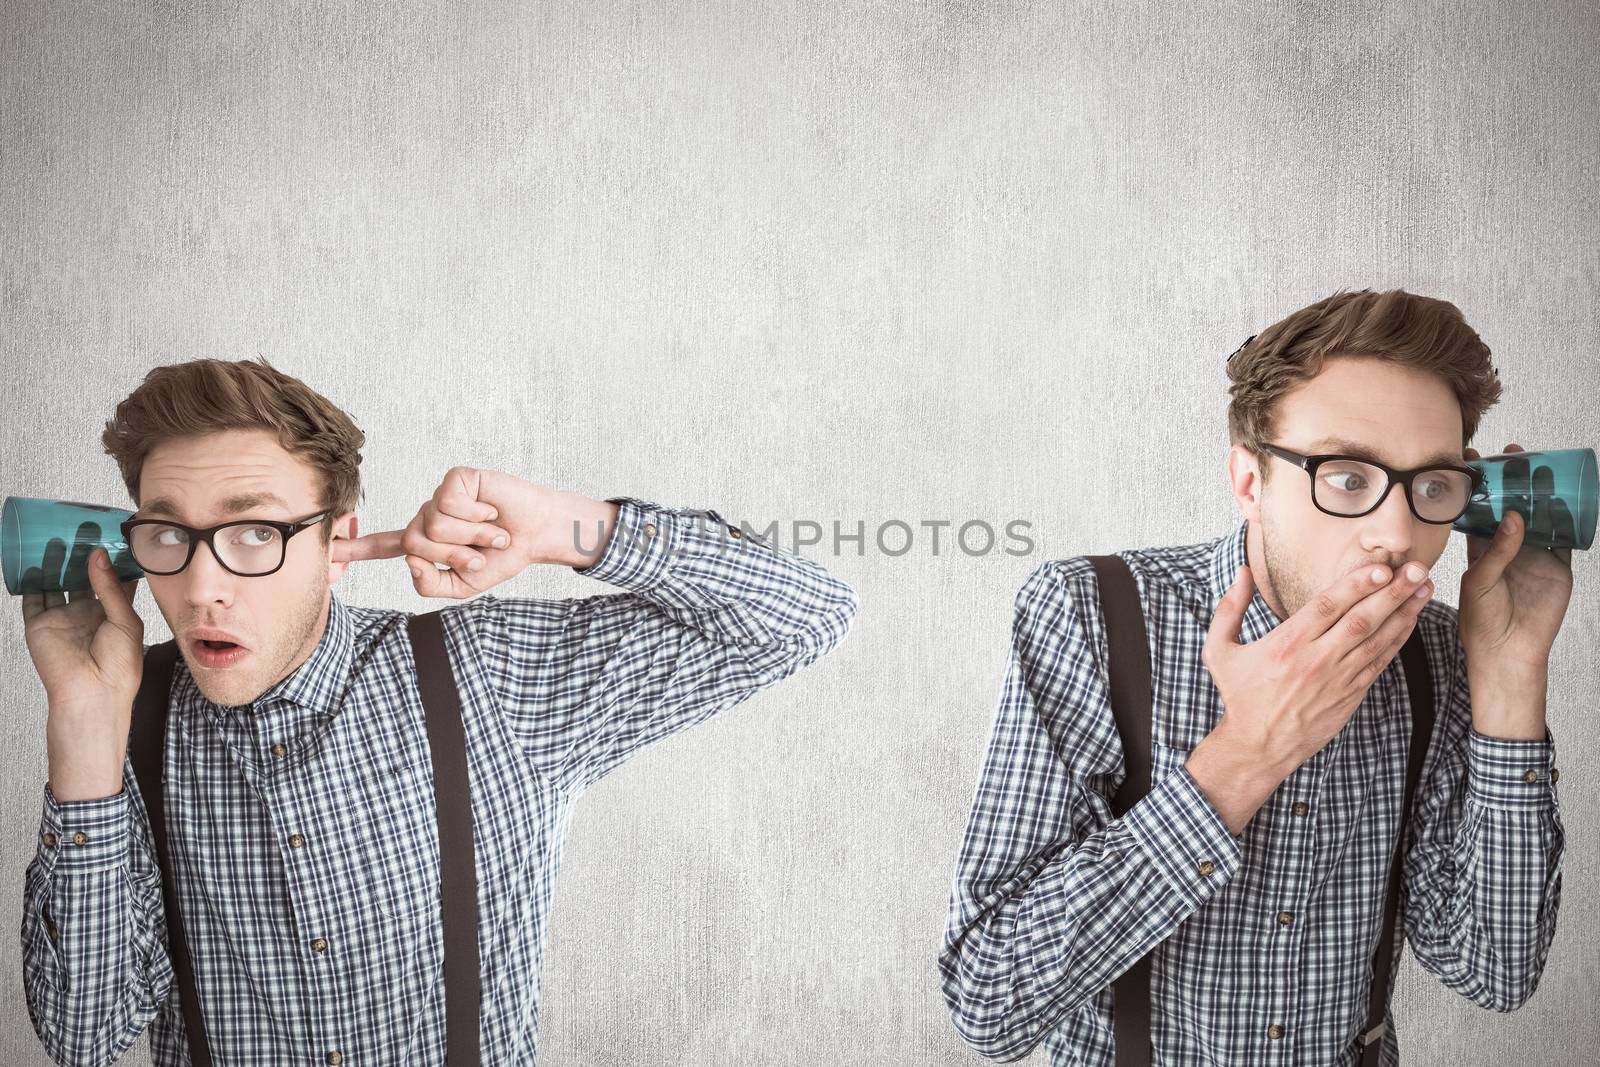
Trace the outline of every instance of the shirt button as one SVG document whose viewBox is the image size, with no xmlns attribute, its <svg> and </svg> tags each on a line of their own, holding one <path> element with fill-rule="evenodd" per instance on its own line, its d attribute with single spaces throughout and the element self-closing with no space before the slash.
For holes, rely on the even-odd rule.
<svg viewBox="0 0 1600 1067">
<path fill-rule="evenodd" d="M 1209 876 L 1215 871 L 1215 865 L 1212 860 L 1208 859 L 1199 862 L 1198 867 L 1199 874 L 1203 876 Z"/>
<path fill-rule="evenodd" d="M 1282 925 L 1286 926 L 1292 924 L 1294 920 L 1293 912 L 1285 911 L 1280 911 L 1277 916 L 1278 922 Z"/>
<path fill-rule="evenodd" d="M 49 848 L 54 848 L 57 843 L 57 835 L 52 832 L 46 831 L 41 834 L 41 840 L 44 845 Z"/>
<path fill-rule="evenodd" d="M 286 746 L 279 741 L 271 746 L 271 752 L 273 756 L 280 758 L 285 757 L 287 753 Z"/>
<path fill-rule="evenodd" d="M 315 939 L 311 943 L 311 948 L 316 952 L 321 953 L 326 951 L 327 947 L 327 941 L 320 937 Z"/>
<path fill-rule="evenodd" d="M 729 525 L 728 529 L 730 537 L 737 539 L 742 538 L 742 531 L 737 526 Z"/>
<path fill-rule="evenodd" d="M 1281 1025 L 1275 1023 L 1269 1025 L 1267 1029 L 1267 1035 L 1269 1039 L 1277 1040 L 1283 1036 L 1284 1031 Z"/>
<path fill-rule="evenodd" d="M 1523 777 L 1525 782 L 1529 783 L 1533 783 L 1537 781 L 1538 777 L 1537 771 L 1529 769 L 1531 770 L 1526 771 Z"/>
<path fill-rule="evenodd" d="M 1550 774 L 1550 779 L 1553 784 L 1559 781 L 1559 769 L 1555 768 L 1552 768 Z"/>
<path fill-rule="evenodd" d="M 338 1050 L 332 1050 L 327 1053 L 325 1059 L 327 1064 L 331 1065 L 331 1067 L 338 1067 L 342 1062 L 342 1056 Z"/>
<path fill-rule="evenodd" d="M 305 843 L 303 836 L 298 833 L 290 834 L 289 841 L 290 846 L 297 849 L 303 847 Z"/>
<path fill-rule="evenodd" d="M 88 839 L 86 832 L 80 830 L 80 831 L 75 832 L 72 839 L 74 844 L 80 846 L 85 845 Z"/>
<path fill-rule="evenodd" d="M 652 523 L 645 523 L 642 529 L 646 537 L 653 537 L 656 532 L 656 526 Z"/>
<path fill-rule="evenodd" d="M 1292 810 L 1293 815 L 1297 817 L 1303 817 L 1307 815 L 1309 811 L 1309 807 L 1304 801 L 1298 801 L 1294 803 Z"/>
</svg>

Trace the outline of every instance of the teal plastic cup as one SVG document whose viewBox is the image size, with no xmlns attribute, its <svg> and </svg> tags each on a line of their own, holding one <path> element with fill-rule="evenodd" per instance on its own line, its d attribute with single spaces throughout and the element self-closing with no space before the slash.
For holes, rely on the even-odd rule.
<svg viewBox="0 0 1600 1067">
<path fill-rule="evenodd" d="M 90 590 L 89 557 L 95 547 L 106 548 L 119 580 L 125 581 L 145 576 L 133 559 L 119 526 L 133 515 L 132 511 L 93 504 L 38 498 L 7 496 L 0 510 L 0 561 L 6 589 L 11 595 Z"/>
<path fill-rule="evenodd" d="M 1453 530 L 1472 536 L 1490 539 L 1509 510 L 1522 514 L 1525 525 L 1523 545 L 1588 550 L 1593 543 L 1600 500 L 1600 479 L 1597 475 L 1596 453 L 1591 447 L 1559 450 L 1510 452 L 1465 461 L 1485 474 L 1485 484 L 1472 500 L 1467 511 L 1452 525 Z"/>
</svg>

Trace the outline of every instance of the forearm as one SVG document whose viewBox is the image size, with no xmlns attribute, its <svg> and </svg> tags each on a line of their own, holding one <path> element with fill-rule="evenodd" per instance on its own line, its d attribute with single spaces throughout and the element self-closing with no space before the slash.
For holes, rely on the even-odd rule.
<svg viewBox="0 0 1600 1067">
<path fill-rule="evenodd" d="M 856 608 L 855 590 L 811 561 L 730 531 L 717 512 L 671 508 L 625 496 L 617 499 L 617 530 L 599 558 L 576 573 L 608 584 L 618 592 L 556 601 L 485 596 L 469 602 L 467 610 L 499 707 L 535 762 L 559 784 L 575 787 L 595 780 L 639 748 L 729 708 L 821 657 L 844 638 Z"/>
<path fill-rule="evenodd" d="M 1161 780 L 1122 817 L 1092 833 L 1064 852 L 1054 850 L 998 877 L 964 878 L 958 890 L 940 960 L 944 994 L 959 1034 L 986 1057 L 1010 1060 L 1025 1054 L 1059 1021 L 1113 982 L 1220 891 L 1238 871 L 1242 850 L 1191 778 L 1181 770 Z M 962 867 L 981 870 L 994 864 L 964 850 Z M 996 828 L 968 834 L 968 849 L 1003 832 Z M 993 886 L 979 896 L 976 885 Z"/>
<path fill-rule="evenodd" d="M 58 802 L 47 792 L 37 854 L 26 870 L 21 934 L 24 985 L 33 1024 L 45 1050 L 61 1064 L 110 1064 L 124 1053 L 149 1021 L 167 990 L 170 971 L 160 931 L 149 926 L 160 913 L 159 879 L 130 868 L 128 797 L 124 794 L 85 803 Z"/>
<path fill-rule="evenodd" d="M 647 598 L 670 619 L 719 644 L 738 648 L 743 656 L 791 661 L 794 668 L 834 646 L 844 635 L 858 603 L 854 590 L 815 562 L 751 538 L 710 509 L 672 508 L 632 498 L 619 498 L 615 534 L 603 553 L 582 574 Z"/>
<path fill-rule="evenodd" d="M 1413 863 L 1409 931 L 1418 962 L 1446 986 L 1484 1007 L 1506 1012 L 1521 1006 L 1536 989 L 1554 933 L 1559 903 L 1565 837 L 1555 796 L 1552 741 L 1506 740 L 1474 733 L 1469 740 L 1468 770 L 1459 823 L 1441 822 Z"/>
</svg>

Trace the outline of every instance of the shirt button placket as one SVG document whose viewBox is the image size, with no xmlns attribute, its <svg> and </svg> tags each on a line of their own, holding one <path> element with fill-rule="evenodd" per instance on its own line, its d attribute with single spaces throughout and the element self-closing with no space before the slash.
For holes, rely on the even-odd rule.
<svg viewBox="0 0 1600 1067">
<path fill-rule="evenodd" d="M 1274 969 L 1266 1000 L 1270 1013 L 1269 1018 L 1280 1019 L 1286 1018 L 1296 979 L 1295 962 L 1299 956 L 1294 928 L 1295 914 L 1288 910 L 1278 910 L 1275 917 L 1280 939 L 1277 945 L 1280 957 L 1278 968 Z M 1268 1051 L 1275 1060 L 1286 1057 L 1286 1046 L 1281 1040 L 1285 1028 L 1282 1022 L 1272 1021 L 1266 1028 L 1266 1035 L 1269 1039 Z"/>
<path fill-rule="evenodd" d="M 1296 915 L 1294 911 L 1283 909 L 1276 912 L 1274 918 L 1280 940 L 1276 945 L 1280 949 L 1282 976 L 1274 968 L 1266 997 L 1270 1020 L 1264 1031 L 1268 1041 L 1268 1051 L 1275 1060 L 1289 1057 L 1288 1042 L 1282 1040 L 1286 1032 L 1286 1023 L 1297 976 L 1295 962 L 1299 957 Z M 1293 838 L 1295 852 L 1309 845 L 1311 828 L 1309 820 L 1310 806 L 1305 800 L 1295 800 L 1290 809 L 1293 820 L 1290 828 L 1306 836 Z"/>
</svg>

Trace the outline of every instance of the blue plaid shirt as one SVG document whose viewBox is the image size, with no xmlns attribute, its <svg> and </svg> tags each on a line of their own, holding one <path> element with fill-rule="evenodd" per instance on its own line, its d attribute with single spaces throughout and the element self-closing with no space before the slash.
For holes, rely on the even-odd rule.
<svg viewBox="0 0 1600 1067">
<path fill-rule="evenodd" d="M 325 633 L 308 660 L 249 705 L 229 709 L 204 699 L 180 658 L 173 681 L 164 772 L 175 881 L 215 1063 L 235 1067 L 341 1062 L 346 1067 L 444 1063 L 438 857 L 431 766 L 405 611 L 349 608 L 333 595 Z M 469 757 L 478 868 L 482 1051 L 485 1064 L 535 1064 L 538 977 L 551 890 L 574 798 L 640 747 L 727 709 L 819 658 L 844 638 L 856 608 L 855 591 L 817 565 L 725 524 L 721 516 L 619 497 L 619 524 L 601 557 L 582 573 L 621 589 L 620 593 L 561 600 L 481 596 L 443 609 L 443 627 L 460 693 Z M 149 1024 L 155 1065 L 174 1067 L 189 1061 L 145 808 L 128 767 L 123 792 L 111 798 L 57 803 L 46 786 L 40 845 L 26 872 L 22 937 L 25 985 L 33 1024 L 53 1059 L 77 1067 L 112 1063 Z"/>
<path fill-rule="evenodd" d="M 1215 608 L 1245 559 L 1246 522 L 1208 543 L 1122 552 L 1140 592 L 1151 647 L 1154 739 L 1151 791 L 1118 819 L 1108 801 L 1124 777 L 1121 745 L 1108 699 L 1107 646 L 1093 565 L 1083 556 L 1043 563 L 1017 593 L 1009 668 L 957 867 L 939 964 L 944 994 L 961 1037 L 990 1058 L 1017 1059 L 1042 1041 L 1053 1064 L 1112 1067 L 1112 981 L 1153 948 L 1151 1004 L 1156 1062 L 1169 1065 L 1349 1065 L 1357 1062 L 1405 774 L 1411 708 L 1400 659 L 1392 660 L 1341 732 L 1285 780 L 1238 836 L 1231 834 L 1183 764 L 1189 753 L 1220 720 L 1222 703 L 1200 653 Z M 1479 1005 L 1503 1012 L 1520 1007 L 1538 984 L 1557 919 L 1564 838 L 1556 795 L 1553 740 L 1497 740 L 1472 730 L 1469 691 L 1454 609 L 1435 600 L 1418 617 L 1435 686 L 1437 719 L 1413 815 L 1413 842 L 1403 858 L 1403 932 L 1422 968 Z M 1257 641 L 1278 623 L 1258 591 L 1242 619 L 1241 641 Z M 1399 1063 L 1392 1021 L 1380 1050 L 1384 1065 Z"/>
</svg>

